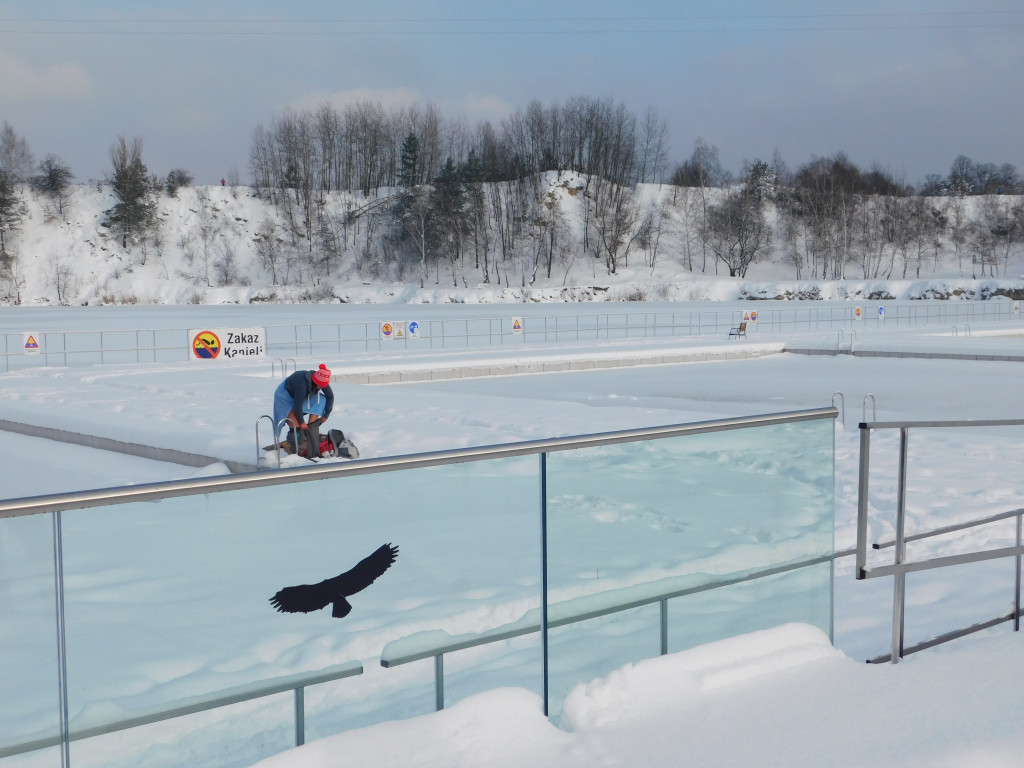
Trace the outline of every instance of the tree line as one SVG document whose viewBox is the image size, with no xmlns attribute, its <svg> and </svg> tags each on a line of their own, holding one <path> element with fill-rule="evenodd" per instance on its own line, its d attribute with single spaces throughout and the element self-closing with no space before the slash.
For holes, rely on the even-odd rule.
<svg viewBox="0 0 1024 768">
<path fill-rule="evenodd" d="M 916 189 L 877 166 L 862 170 L 843 154 L 813 158 L 792 171 L 777 152 L 772 159 L 747 161 L 737 177 L 723 168 L 718 148 L 699 138 L 688 158 L 670 166 L 667 128 L 651 109 L 640 117 L 615 101 L 581 97 L 546 107 L 535 101 L 495 125 L 446 119 L 433 105 L 391 109 L 366 101 L 338 109 L 326 104 L 305 112 L 287 111 L 253 130 L 249 153 L 251 186 L 278 214 L 259 223 L 254 253 L 274 282 L 325 283 L 343 255 L 353 255 L 361 274 L 380 279 L 465 282 L 468 270 L 483 282 L 525 283 L 587 258 L 611 275 L 639 253 L 652 268 L 669 239 L 678 246 L 673 254 L 688 270 L 744 276 L 752 263 L 774 254 L 792 264 L 797 278 L 904 277 L 918 275 L 951 248 L 962 273 L 998 275 L 1024 238 L 1024 213 L 1017 198 L 1024 190 L 1016 167 L 956 157 L 947 175 L 932 174 Z M 142 141 L 118 138 L 110 149 L 109 185 L 116 199 L 105 221 L 126 249 L 144 245 L 153 234 L 156 191 L 174 195 L 193 180 L 181 167 L 162 177 L 149 172 L 142 157 Z M 7 258 L 5 236 L 17 228 L 22 209 L 16 186 L 27 183 L 52 200 L 55 215 L 62 216 L 73 174 L 60 158 L 49 154 L 37 166 L 25 140 L 6 122 L 0 134 L 0 258 Z M 554 173 L 565 192 L 580 200 L 583 220 L 571 226 L 557 197 L 543 181 Z M 644 202 L 639 185 L 655 183 L 662 192 L 655 207 Z M 213 235 L 201 238 L 207 253 Z"/>
</svg>

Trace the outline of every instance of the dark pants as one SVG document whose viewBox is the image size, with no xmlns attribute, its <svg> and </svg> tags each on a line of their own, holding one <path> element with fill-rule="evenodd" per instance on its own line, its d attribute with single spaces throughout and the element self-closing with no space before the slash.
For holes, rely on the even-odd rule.
<svg viewBox="0 0 1024 768">
<path fill-rule="evenodd" d="M 320 458 L 320 439 L 319 420 L 315 423 L 309 424 L 307 430 L 296 430 L 290 429 L 285 440 L 290 447 L 290 451 L 309 458 Z"/>
</svg>

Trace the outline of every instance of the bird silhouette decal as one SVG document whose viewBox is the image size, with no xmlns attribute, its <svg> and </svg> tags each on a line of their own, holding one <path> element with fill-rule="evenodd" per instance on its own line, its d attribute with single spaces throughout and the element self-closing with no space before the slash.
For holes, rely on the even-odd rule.
<svg viewBox="0 0 1024 768">
<path fill-rule="evenodd" d="M 306 613 L 324 608 L 329 604 L 333 604 L 331 617 L 344 618 L 353 608 L 346 598 L 361 591 L 370 585 L 388 569 L 396 560 L 399 548 L 388 543 L 383 545 L 348 571 L 315 584 L 288 586 L 278 591 L 269 601 L 280 612 L 301 612 Z"/>
</svg>

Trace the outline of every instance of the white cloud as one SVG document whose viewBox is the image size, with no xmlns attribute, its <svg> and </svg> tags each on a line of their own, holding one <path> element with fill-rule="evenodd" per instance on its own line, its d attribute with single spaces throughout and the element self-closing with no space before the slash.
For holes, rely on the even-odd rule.
<svg viewBox="0 0 1024 768">
<path fill-rule="evenodd" d="M 92 95 L 94 88 L 93 80 L 88 73 L 81 65 L 73 63 L 56 63 L 38 67 L 13 55 L 0 52 L 0 98 L 7 99 L 46 99 L 79 100 Z"/>
</svg>

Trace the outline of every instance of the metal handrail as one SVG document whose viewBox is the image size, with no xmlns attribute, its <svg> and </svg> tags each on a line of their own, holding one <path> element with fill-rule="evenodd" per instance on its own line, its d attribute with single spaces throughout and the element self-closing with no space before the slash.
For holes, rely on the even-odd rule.
<svg viewBox="0 0 1024 768">
<path fill-rule="evenodd" d="M 859 580 L 892 576 L 894 580 L 892 643 L 891 653 L 870 661 L 890 661 L 894 663 L 906 655 L 1010 620 L 1014 621 L 1014 631 L 1020 630 L 1022 559 L 1024 555 L 1024 507 L 909 535 L 905 533 L 909 430 L 913 428 L 948 428 L 1014 426 L 1024 426 L 1024 419 L 996 419 L 992 420 L 861 422 L 855 578 Z M 962 629 L 953 631 L 908 648 L 904 646 L 904 611 L 907 573 L 930 570 L 969 563 L 1005 558 L 1016 557 L 1016 574 L 1014 590 L 1014 608 L 1011 613 Z M 873 429 L 899 429 L 900 435 L 895 537 L 872 545 L 877 550 L 891 547 L 895 550 L 893 565 L 867 567 L 868 501 L 870 466 L 870 434 Z M 1016 517 L 1016 546 L 991 549 L 906 562 L 906 543 L 996 522 Z"/>
<path fill-rule="evenodd" d="M 376 473 L 538 454 L 541 462 L 542 488 L 545 474 L 543 467 L 550 452 L 817 420 L 835 419 L 839 412 L 833 407 L 763 415 L 616 431 L 500 445 L 357 461 L 341 464 L 227 476 L 209 477 L 0 501 L 0 519 L 51 513 L 54 520 L 55 575 L 58 597 L 57 632 L 63 636 L 64 622 L 60 606 L 64 575 L 61 566 L 60 520 L 63 511 L 221 492 Z M 57 742 L 68 753 L 70 740 L 144 724 L 137 718 L 103 726 L 96 734 L 80 731 L 75 737 L 66 718 L 61 723 L 62 738 Z M 206 705 L 188 704 L 199 709 L 175 709 L 149 715 L 159 720 L 228 703 L 219 697 Z M 60 648 L 59 670 L 63 707 L 67 707 L 65 651 Z M 296 688 L 296 721 L 301 724 L 302 693 Z M 663 621 L 667 615 L 666 597 L 660 597 Z M 779 573 L 809 564 L 777 567 Z M 548 627 L 546 619 L 541 622 L 540 631 L 546 635 Z M 667 632 L 662 632 L 662 649 L 667 647 Z M 442 675 L 439 656 L 437 678 Z M 301 725 L 297 725 L 297 738 L 301 738 Z M 583 614 L 574 621 L 589 617 Z"/>
<path fill-rule="evenodd" d="M 1018 508 L 986 517 L 934 529 L 930 531 L 904 536 L 904 542 L 910 542 L 971 528 L 990 523 L 1021 516 L 1024 512 L 1024 508 Z M 879 540 L 872 545 L 873 549 L 879 550 L 894 546 L 896 542 L 895 538 Z"/>
<path fill-rule="evenodd" d="M 316 672 L 279 677 L 232 690 L 213 693 L 170 708 L 146 713 L 124 719 L 78 729 L 70 729 L 68 741 L 80 740 L 163 721 L 290 691 L 295 694 L 295 746 L 300 746 L 305 742 L 304 689 L 314 685 L 360 675 L 364 672 L 360 662 L 348 662 Z M 59 733 L 22 742 L 0 746 L 0 759 L 59 745 L 63 742 Z"/>
<path fill-rule="evenodd" d="M 536 454 L 663 438 L 823 419 L 835 419 L 839 413 L 835 407 L 821 408 L 653 427 L 641 428 L 505 444 L 367 459 L 234 475 L 223 475 L 31 497 L 0 500 L 0 519 L 43 513 L 244 489 L 313 481 L 350 475 L 360 475 Z"/>
<path fill-rule="evenodd" d="M 601 608 L 547 618 L 548 628 L 556 628 L 657 603 L 661 605 L 659 627 L 661 656 L 668 654 L 668 616 L 667 603 L 671 599 L 700 593 L 793 571 L 854 555 L 853 548 L 817 557 L 742 573 L 686 588 L 670 590 L 654 595 L 621 601 Z M 444 709 L 444 687 L 443 658 L 445 654 L 502 641 L 542 631 L 543 619 L 520 619 L 520 621 L 471 636 L 433 645 L 413 652 L 390 655 L 386 646 L 380 660 L 381 667 L 390 668 L 429 658 L 434 658 L 435 674 L 435 710 Z M 574 602 L 569 602 L 548 606 L 548 610 L 558 613 L 557 608 Z M 540 610 L 535 608 L 527 616 Z"/>
<path fill-rule="evenodd" d="M 872 406 L 872 413 L 873 419 L 877 419 L 877 406 L 875 397 L 872 393 L 868 393 L 864 397 L 862 404 L 862 417 L 865 423 L 867 420 L 867 404 L 870 399 Z"/>
<path fill-rule="evenodd" d="M 838 391 L 833 394 L 831 402 L 834 408 L 835 406 L 837 396 L 840 400 L 841 405 L 839 419 L 839 423 L 845 427 L 845 395 L 840 391 Z"/>
</svg>

